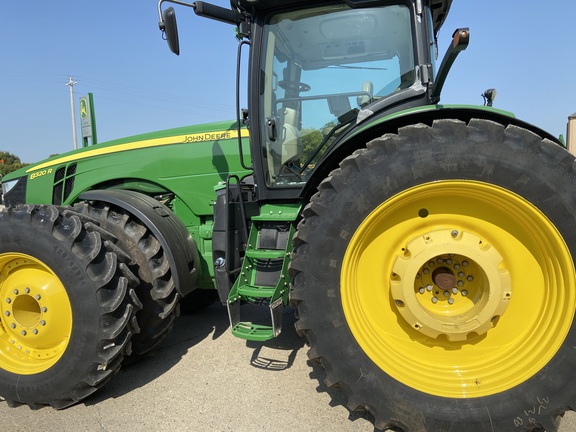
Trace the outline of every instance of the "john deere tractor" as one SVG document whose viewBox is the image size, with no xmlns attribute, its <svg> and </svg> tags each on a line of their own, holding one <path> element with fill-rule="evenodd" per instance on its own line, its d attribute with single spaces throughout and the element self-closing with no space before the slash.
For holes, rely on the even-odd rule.
<svg viewBox="0 0 576 432">
<path fill-rule="evenodd" d="M 469 42 L 470 30 L 458 28 L 441 63 L 436 67 L 436 37 L 451 7 L 451 0 L 232 0 L 230 9 L 198 1 L 159 0 L 160 28 L 173 52 L 180 53 L 175 13 L 165 2 L 193 8 L 196 14 L 235 26 L 240 64 L 246 64 L 247 94 L 236 94 L 238 116 L 236 120 L 157 132 L 90 146 L 31 165 L 2 179 L 6 209 L 0 215 L 0 396 L 10 403 L 63 408 L 76 403 L 103 386 L 126 360 L 147 354 L 168 334 L 181 307 L 197 307 L 213 292 L 228 309 L 232 334 L 255 342 L 275 338 L 282 330 L 283 308 L 291 305 L 297 312 L 296 331 L 307 338 L 310 356 L 326 368 L 326 383 L 347 393 L 349 410 L 365 409 L 373 413 L 376 428 L 410 432 L 555 431 L 564 411 L 576 405 L 576 329 L 573 322 L 576 304 L 576 175 L 574 159 L 555 137 L 492 106 L 440 105 L 440 95 L 452 63 Z M 253 320 L 250 304 L 260 305 L 268 320 Z M 248 108 L 240 110 L 240 101 L 247 96 Z"/>
</svg>

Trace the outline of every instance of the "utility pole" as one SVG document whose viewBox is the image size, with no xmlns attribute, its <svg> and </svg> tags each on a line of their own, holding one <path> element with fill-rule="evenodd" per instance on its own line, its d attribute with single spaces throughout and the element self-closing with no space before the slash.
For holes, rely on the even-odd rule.
<svg viewBox="0 0 576 432">
<path fill-rule="evenodd" d="M 69 80 L 66 84 L 66 86 L 69 86 L 70 90 L 70 102 L 71 106 L 72 126 L 74 149 L 77 149 L 77 138 L 76 127 L 75 116 L 74 95 L 73 88 L 76 83 L 77 85 L 77 82 L 73 80 L 73 76 L 69 76 Z"/>
</svg>

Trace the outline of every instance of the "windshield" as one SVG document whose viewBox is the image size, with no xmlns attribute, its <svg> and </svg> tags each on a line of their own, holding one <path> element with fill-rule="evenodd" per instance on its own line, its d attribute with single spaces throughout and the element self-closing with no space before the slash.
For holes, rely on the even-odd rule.
<svg viewBox="0 0 576 432">
<path fill-rule="evenodd" d="M 376 100 L 412 85 L 416 76 L 410 17 L 410 10 L 405 6 L 398 5 L 374 8 L 351 9 L 345 5 L 332 5 L 272 15 L 265 26 L 262 64 L 261 113 L 264 119 L 261 135 L 264 147 L 266 177 L 269 186 L 292 186 L 305 182 L 308 175 L 336 137 L 356 120 L 359 109 Z"/>
</svg>

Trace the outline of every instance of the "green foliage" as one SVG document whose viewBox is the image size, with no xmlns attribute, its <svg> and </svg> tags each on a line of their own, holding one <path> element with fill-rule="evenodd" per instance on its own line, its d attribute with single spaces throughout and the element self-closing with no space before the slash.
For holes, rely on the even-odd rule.
<svg viewBox="0 0 576 432">
<path fill-rule="evenodd" d="M 0 151 L 0 175 L 3 176 L 19 169 L 30 164 L 27 163 L 22 163 L 19 157 L 5 151 Z"/>
<path fill-rule="evenodd" d="M 303 157 L 302 160 L 307 160 L 317 147 L 321 143 L 323 138 L 322 134 L 318 130 L 314 129 L 303 129 L 301 133 L 302 143 L 303 147 L 302 152 Z"/>
</svg>

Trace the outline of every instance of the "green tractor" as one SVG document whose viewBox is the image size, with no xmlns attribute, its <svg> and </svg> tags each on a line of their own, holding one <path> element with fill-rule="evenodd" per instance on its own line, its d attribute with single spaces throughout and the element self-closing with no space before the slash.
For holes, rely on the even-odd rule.
<svg viewBox="0 0 576 432">
<path fill-rule="evenodd" d="M 174 9 L 162 6 L 166 2 L 192 7 L 196 14 L 235 26 L 240 66 L 247 55 L 247 95 L 236 94 L 238 118 L 232 121 L 173 129 L 90 146 L 40 162 L 6 176 L 2 186 L 7 207 L 0 216 L 0 396 L 9 403 L 63 408 L 78 402 L 103 386 L 124 362 L 146 354 L 165 338 L 181 308 L 200 307 L 213 293 L 228 309 L 232 334 L 248 340 L 265 341 L 281 333 L 283 308 L 291 305 L 297 312 L 296 332 L 307 338 L 310 358 L 326 368 L 326 386 L 336 386 L 348 395 L 348 409 L 371 411 L 377 428 L 409 432 L 556 431 L 562 414 L 576 404 L 575 376 L 576 240 L 576 177 L 574 159 L 555 137 L 500 110 L 487 106 L 439 105 L 440 95 L 452 63 L 469 42 L 469 29 L 458 29 L 441 64 L 436 68 L 436 37 L 449 11 L 452 0 L 232 0 L 230 10 L 204 2 L 159 1 L 160 28 L 175 54 L 179 47 Z M 268 321 L 253 320 L 250 304 L 260 305 Z M 241 98 L 248 97 L 248 110 L 239 110 Z"/>
</svg>

